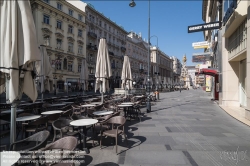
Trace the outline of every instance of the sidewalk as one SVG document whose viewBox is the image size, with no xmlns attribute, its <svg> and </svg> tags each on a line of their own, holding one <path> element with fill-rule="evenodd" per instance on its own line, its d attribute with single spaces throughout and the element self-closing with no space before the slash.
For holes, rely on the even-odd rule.
<svg viewBox="0 0 250 166">
<path fill-rule="evenodd" d="M 111 138 L 103 138 L 103 146 L 102 150 L 98 145 L 99 138 L 96 138 L 97 146 L 90 148 L 90 154 L 85 156 L 86 165 L 95 166 L 97 165 L 132 166 L 209 166 L 216 165 L 231 166 L 235 165 L 240 166 L 249 166 L 250 156 L 250 128 L 236 120 L 227 114 L 216 104 L 212 101 L 210 96 L 206 95 L 200 90 L 190 90 L 181 92 L 160 93 L 160 100 L 152 104 L 152 113 L 146 113 L 146 108 L 140 109 L 145 114 L 141 122 L 137 121 L 126 121 L 126 128 L 128 139 L 128 149 L 122 138 L 118 138 L 118 150 L 120 153 L 116 156 L 114 143 Z M 232 154 L 243 155 L 238 161 L 228 158 L 227 154 Z M 91 146 L 92 140 L 87 143 Z"/>
<path fill-rule="evenodd" d="M 227 113 L 234 118 L 243 123 L 249 126 L 250 128 L 250 120 L 246 119 L 244 113 L 245 115 L 245 109 L 240 107 L 233 107 L 223 106 L 219 105 L 219 107 L 220 107 Z"/>
</svg>

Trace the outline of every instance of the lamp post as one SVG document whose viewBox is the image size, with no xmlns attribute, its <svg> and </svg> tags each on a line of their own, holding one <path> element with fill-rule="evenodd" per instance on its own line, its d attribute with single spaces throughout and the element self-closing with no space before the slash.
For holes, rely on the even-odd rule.
<svg viewBox="0 0 250 166">
<path fill-rule="evenodd" d="M 150 46 L 149 44 L 148 51 L 148 76 L 147 89 L 148 93 L 147 100 L 147 111 L 148 113 L 151 112 L 151 108 L 150 95 L 150 60 L 151 62 L 150 55 Z M 149 2 L 148 9 L 148 43 L 150 43 L 150 0 L 147 2 Z M 135 4 L 134 0 L 132 0 L 129 4 L 130 7 L 132 7 L 136 6 L 136 2 Z"/>
<path fill-rule="evenodd" d="M 156 90 L 156 97 L 158 101 L 159 99 L 159 88 L 158 90 L 159 85 L 158 81 L 160 80 L 158 80 L 159 72 L 156 71 L 159 71 L 158 66 L 158 60 L 157 62 L 158 56 L 158 36 L 154 35 L 150 37 L 151 40 L 152 37 L 156 37 L 157 38 L 157 42 L 156 55 L 156 63 L 157 67 L 156 65 L 156 70 L 155 74 L 157 75 L 157 79 Z"/>
</svg>

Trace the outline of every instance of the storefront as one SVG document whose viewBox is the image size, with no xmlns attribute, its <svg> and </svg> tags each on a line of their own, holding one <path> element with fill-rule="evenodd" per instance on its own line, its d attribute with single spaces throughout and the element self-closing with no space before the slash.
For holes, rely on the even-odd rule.
<svg viewBox="0 0 250 166">
<path fill-rule="evenodd" d="M 209 68 L 205 69 L 207 68 L 204 68 L 200 70 L 199 74 L 203 74 L 208 76 L 212 76 L 214 77 L 212 84 L 215 86 L 212 86 L 213 90 L 212 89 L 213 93 L 213 99 L 215 100 L 219 100 L 219 91 L 218 86 L 219 82 L 218 71 L 215 69 Z"/>
</svg>

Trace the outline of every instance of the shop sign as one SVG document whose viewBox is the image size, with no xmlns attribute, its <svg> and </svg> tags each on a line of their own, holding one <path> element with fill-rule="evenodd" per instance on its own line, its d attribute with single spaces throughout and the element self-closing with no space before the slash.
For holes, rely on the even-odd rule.
<svg viewBox="0 0 250 166">
<path fill-rule="evenodd" d="M 220 29 L 221 25 L 221 22 L 219 21 L 215 22 L 212 22 L 204 24 L 200 24 L 196 25 L 188 26 L 188 33 L 198 32 L 200 31 L 211 30 L 216 29 Z"/>
<path fill-rule="evenodd" d="M 209 53 L 197 53 L 193 54 L 192 58 L 192 62 L 203 62 L 210 61 L 211 53 L 212 52 L 207 52 Z"/>
<path fill-rule="evenodd" d="M 204 48 L 208 48 L 209 47 L 209 43 L 206 41 L 202 41 L 204 42 L 200 42 L 192 43 L 192 47 L 194 47 L 194 49 Z"/>
</svg>

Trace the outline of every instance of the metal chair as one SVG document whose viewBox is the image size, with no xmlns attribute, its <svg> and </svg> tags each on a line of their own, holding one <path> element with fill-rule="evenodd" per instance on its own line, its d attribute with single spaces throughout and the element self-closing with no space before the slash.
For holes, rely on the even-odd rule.
<svg viewBox="0 0 250 166">
<path fill-rule="evenodd" d="M 43 161 L 39 161 L 39 163 L 44 163 L 45 161 L 45 165 L 52 166 L 52 165 L 56 166 L 70 166 L 74 165 L 74 163 L 72 157 L 74 157 L 72 153 L 76 147 L 78 143 L 77 138 L 70 136 L 68 136 L 60 139 L 52 143 L 47 145 L 46 147 L 41 149 L 36 153 L 38 157 L 39 156 L 43 156 L 43 158 L 38 158 Z M 71 163 L 62 161 L 64 160 L 70 160 L 73 162 Z M 48 155 L 44 155 L 44 154 L 49 151 Z M 59 150 L 61 151 L 58 151 Z"/>
<path fill-rule="evenodd" d="M 50 134 L 49 131 L 45 130 L 34 134 L 31 136 L 22 140 L 15 142 L 10 145 L 10 151 L 21 151 L 19 150 L 26 151 L 32 151 L 37 150 L 41 148 L 46 146 L 47 142 L 48 139 Z"/>
<path fill-rule="evenodd" d="M 124 117 L 120 116 L 116 116 L 114 117 L 113 117 L 106 122 L 106 123 L 111 125 L 111 129 L 109 130 L 107 130 L 101 133 L 100 148 L 102 148 L 102 138 L 103 134 L 105 136 L 114 137 L 116 141 L 116 154 L 117 152 L 117 139 L 119 135 L 124 135 L 126 142 L 127 145 L 127 137 L 124 130 L 124 125 L 126 121 L 126 119 Z"/>
</svg>

